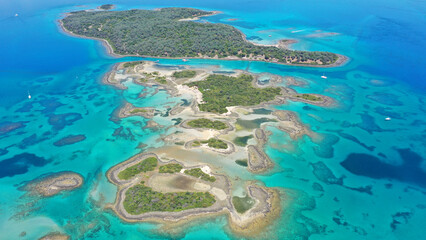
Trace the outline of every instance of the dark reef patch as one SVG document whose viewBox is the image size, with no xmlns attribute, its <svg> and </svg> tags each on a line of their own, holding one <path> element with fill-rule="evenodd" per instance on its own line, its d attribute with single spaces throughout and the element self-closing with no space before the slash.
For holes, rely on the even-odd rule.
<svg viewBox="0 0 426 240">
<path fill-rule="evenodd" d="M 390 117 L 394 119 L 403 119 L 403 118 L 400 113 L 396 112 L 391 112 L 392 108 L 386 107 L 377 107 L 373 110 L 375 110 L 375 112 L 381 115 L 386 117 Z M 406 115 L 405 113 L 404 115 Z"/>
<path fill-rule="evenodd" d="M 28 102 L 26 103 L 21 107 L 14 112 L 27 112 L 31 111 L 31 110 L 33 107 L 34 102 Z"/>
<path fill-rule="evenodd" d="M 366 113 L 358 114 L 361 116 L 362 122 L 355 125 L 358 127 L 366 131 L 371 134 L 374 132 L 383 132 L 384 130 L 378 126 L 375 122 L 374 117 L 370 116 L 369 114 L 365 112 Z M 392 131 L 394 131 L 393 129 Z"/>
<path fill-rule="evenodd" d="M 313 168 L 313 173 L 316 177 L 319 180 L 324 183 L 329 184 L 334 184 L 343 185 L 343 177 L 337 178 L 329 168 L 322 162 L 317 162 L 315 163 L 311 163 L 311 165 Z"/>
<path fill-rule="evenodd" d="M 43 108 L 42 113 L 46 114 L 49 113 L 53 113 L 59 107 L 63 106 L 65 104 L 60 103 L 57 98 L 48 98 L 44 99 L 39 101 L 39 102 L 42 107 L 44 107 L 44 110 Z"/>
<path fill-rule="evenodd" d="M 59 147 L 62 146 L 73 144 L 80 142 L 86 139 L 86 136 L 81 134 L 79 135 L 70 135 L 63 138 L 53 143 L 54 145 Z"/>
<path fill-rule="evenodd" d="M 119 138 L 123 138 L 123 139 L 135 141 L 136 140 L 135 137 L 131 131 L 130 128 L 125 128 L 122 126 L 114 130 L 113 136 Z"/>
<path fill-rule="evenodd" d="M 351 141 L 356 143 L 370 151 L 373 151 L 375 148 L 375 146 L 368 146 L 362 142 L 357 138 L 352 135 L 345 133 L 340 130 L 337 130 L 333 132 L 337 132 L 339 136 L 343 138 Z"/>
<path fill-rule="evenodd" d="M 334 150 L 333 145 L 337 143 L 340 139 L 340 138 L 332 134 L 328 134 L 322 133 L 322 135 L 324 138 L 320 141 L 314 143 L 317 143 L 317 146 L 314 146 L 313 149 L 315 153 L 318 157 L 325 158 L 332 158 L 334 155 Z"/>
<path fill-rule="evenodd" d="M 55 79 L 52 77 L 42 77 L 35 80 L 35 81 L 40 83 L 44 83 L 49 82 Z"/>
<path fill-rule="evenodd" d="M 394 94 L 379 92 L 374 92 L 373 95 L 367 95 L 367 98 L 372 100 L 378 103 L 391 106 L 402 106 L 403 104 L 399 99 L 398 101 L 398 96 L 394 95 Z"/>
<path fill-rule="evenodd" d="M 393 232 L 394 231 L 395 231 L 398 225 L 402 223 L 407 224 L 407 223 L 410 217 L 411 219 L 412 213 L 410 212 L 398 212 L 392 215 L 392 224 L 391 222 L 390 226 Z"/>
<path fill-rule="evenodd" d="M 4 160 L 0 162 L 0 178 L 6 177 L 10 177 L 26 173 L 31 166 L 40 167 L 41 167 L 49 163 L 51 161 L 41 157 L 39 157 L 33 154 L 29 153 L 23 153 L 14 156 L 10 158 Z"/>
<path fill-rule="evenodd" d="M 24 127 L 26 122 L 20 121 L 22 122 L 4 122 L 0 123 L 0 135 L 3 135 L 18 129 Z"/>
<path fill-rule="evenodd" d="M 397 149 L 403 161 L 402 165 L 398 166 L 388 164 L 383 162 L 377 157 L 366 154 L 355 153 L 349 154 L 347 158 L 342 162 L 340 164 L 348 171 L 356 175 L 364 176 L 376 179 L 395 179 L 404 182 L 412 183 L 422 187 L 426 187 L 426 173 L 421 168 L 420 164 L 424 159 L 416 153 L 411 151 L 410 149 Z"/>
<path fill-rule="evenodd" d="M 75 121 L 82 119 L 82 118 L 81 114 L 77 113 L 67 113 L 63 114 L 53 114 L 49 115 L 49 121 L 48 119 L 49 124 L 53 127 L 54 130 L 60 130 L 64 128 L 64 127 L 68 125 L 72 125 Z"/>
<path fill-rule="evenodd" d="M 7 154 L 9 151 L 6 149 L 0 148 L 0 156 Z"/>
<path fill-rule="evenodd" d="M 26 147 L 31 146 L 46 140 L 49 138 L 44 133 L 42 136 L 38 137 L 37 134 L 32 134 L 32 135 L 28 137 L 23 139 L 18 145 L 19 148 L 21 149 L 25 149 Z"/>
</svg>

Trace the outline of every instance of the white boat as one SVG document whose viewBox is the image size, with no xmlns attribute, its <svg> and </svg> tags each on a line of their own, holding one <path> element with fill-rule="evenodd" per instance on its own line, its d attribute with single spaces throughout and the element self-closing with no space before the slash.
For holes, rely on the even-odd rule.
<svg viewBox="0 0 426 240">
<path fill-rule="evenodd" d="M 183 62 L 187 62 L 189 60 L 185 59 L 182 59 Z"/>
<path fill-rule="evenodd" d="M 18 13 L 14 13 L 16 14 L 13 16 L 18 17 L 19 16 Z"/>
<path fill-rule="evenodd" d="M 386 121 L 390 121 L 392 119 L 390 117 L 386 117 L 385 119 Z"/>
<path fill-rule="evenodd" d="M 31 96 L 28 90 L 28 99 L 31 99 Z"/>
<path fill-rule="evenodd" d="M 320 77 L 323 79 L 327 79 L 327 76 L 323 75 Z"/>
</svg>

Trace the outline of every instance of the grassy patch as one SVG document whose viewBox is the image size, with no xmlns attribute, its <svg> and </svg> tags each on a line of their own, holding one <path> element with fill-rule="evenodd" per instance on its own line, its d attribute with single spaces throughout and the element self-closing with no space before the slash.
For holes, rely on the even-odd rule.
<svg viewBox="0 0 426 240">
<path fill-rule="evenodd" d="M 199 168 L 195 168 L 193 169 L 185 170 L 184 173 L 188 175 L 193 176 L 197 178 L 199 178 L 205 181 L 215 182 L 216 180 L 216 178 L 205 173 Z"/>
<path fill-rule="evenodd" d="M 123 67 L 126 68 L 134 67 L 135 66 L 143 63 L 143 61 L 134 61 L 132 62 L 127 62 L 123 64 Z"/>
<path fill-rule="evenodd" d="M 302 95 L 298 94 L 300 95 L 296 95 L 296 97 L 304 99 L 310 101 L 322 101 L 322 98 L 314 95 L 308 94 L 300 94 Z"/>
<path fill-rule="evenodd" d="M 189 192 L 167 193 L 163 193 L 154 191 L 149 187 L 139 184 L 133 187 L 132 187 L 126 191 L 126 196 L 123 204 L 126 211 L 130 214 L 135 215 L 148 212 L 158 211 L 175 212 L 195 208 L 205 208 L 215 204 L 215 199 L 213 195 L 207 192 Z"/>
<path fill-rule="evenodd" d="M 122 179 L 123 180 L 127 180 L 142 172 L 145 172 L 154 170 L 157 165 L 157 158 L 153 157 L 148 157 L 150 158 L 145 159 L 139 163 L 130 167 L 129 167 L 122 171 L 118 174 L 118 178 Z"/>
<path fill-rule="evenodd" d="M 207 143 L 209 147 L 217 149 L 227 149 L 228 147 L 227 143 L 226 143 L 223 141 L 219 139 L 214 138 L 210 138 L 210 139 L 202 141 L 200 142 L 204 144 L 206 144 Z"/>
<path fill-rule="evenodd" d="M 226 124 L 222 122 L 217 120 L 213 121 L 208 119 L 202 118 L 198 119 L 192 120 L 188 122 L 188 125 L 194 128 L 204 128 L 211 129 L 222 130 L 227 128 L 227 126 Z"/>
<path fill-rule="evenodd" d="M 201 146 L 201 142 L 199 141 L 194 141 L 192 144 L 193 147 L 197 147 Z"/>
<path fill-rule="evenodd" d="M 173 173 L 180 172 L 182 168 L 182 165 L 175 163 L 169 163 L 171 164 L 167 164 L 159 167 L 159 172 L 162 173 Z"/>
<path fill-rule="evenodd" d="M 190 70 L 182 70 L 184 71 L 180 71 L 174 72 L 172 76 L 176 78 L 191 78 L 195 76 L 196 75 L 196 71 Z"/>
<path fill-rule="evenodd" d="M 167 82 L 166 77 L 164 76 L 156 76 L 155 79 L 155 81 L 161 84 L 166 84 Z"/>
<path fill-rule="evenodd" d="M 240 146 L 242 147 L 246 146 L 249 139 L 253 138 L 253 135 L 249 135 L 247 136 L 237 137 L 233 140 L 234 144 L 238 145 L 236 146 Z"/>
<path fill-rule="evenodd" d="M 129 112 L 133 114 L 138 113 L 145 113 L 148 111 L 145 109 L 134 109 Z"/>
<path fill-rule="evenodd" d="M 235 208 L 238 213 L 243 213 L 252 208 L 255 203 L 255 201 L 247 195 L 244 197 L 239 197 L 235 196 L 232 198 L 232 202 Z"/>
<path fill-rule="evenodd" d="M 239 165 L 245 167 L 249 166 L 248 165 L 248 160 L 246 159 L 241 159 L 234 161 Z"/>
<path fill-rule="evenodd" d="M 206 80 L 188 83 L 187 85 L 191 87 L 196 85 L 203 95 L 203 99 L 204 103 L 199 105 L 200 110 L 215 113 L 223 113 L 227 112 L 226 107 L 233 106 L 251 106 L 272 100 L 281 93 L 281 89 L 272 87 L 264 88 L 256 88 L 252 86 L 253 76 L 243 74 L 237 77 L 234 77 L 222 75 L 209 75 Z"/>
</svg>

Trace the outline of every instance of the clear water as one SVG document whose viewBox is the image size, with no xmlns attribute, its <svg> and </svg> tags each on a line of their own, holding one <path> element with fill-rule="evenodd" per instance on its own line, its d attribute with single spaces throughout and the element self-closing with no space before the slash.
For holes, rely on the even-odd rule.
<svg viewBox="0 0 426 240">
<path fill-rule="evenodd" d="M 426 216 L 426 162 L 425 82 L 426 4 L 422 1 L 403 0 L 367 1 L 306 0 L 270 1 L 158 1 L 116 1 L 119 9 L 182 6 L 224 11 L 221 15 L 209 17 L 207 21 L 233 24 L 255 42 L 272 43 L 285 37 L 298 40 L 293 49 L 331 51 L 349 56 L 352 60 L 343 67 L 325 69 L 287 66 L 255 62 L 207 60 L 192 60 L 186 63 L 195 67 L 219 65 L 222 71 L 241 69 L 257 73 L 267 72 L 284 76 L 294 76 L 306 82 L 307 86 L 295 87 L 296 91 L 326 94 L 338 100 L 338 108 L 323 108 L 292 102 L 275 108 L 295 111 L 316 134 L 314 138 L 305 137 L 295 142 L 284 133 L 273 128 L 266 150 L 277 166 L 270 174 L 259 176 L 244 174 L 244 178 L 257 179 L 268 186 L 281 188 L 283 211 L 280 218 L 261 235 L 275 239 L 420 239 L 425 235 L 424 220 Z M 77 239 L 160 239 L 173 237 L 188 239 L 228 239 L 239 238 L 228 231 L 225 217 L 202 220 L 188 226 L 176 236 L 158 232 L 158 225 L 145 223 L 131 224 L 122 222 L 113 214 L 103 210 L 104 204 L 115 200 L 115 187 L 106 180 L 105 173 L 110 167 L 139 152 L 139 143 L 162 146 L 157 137 L 166 130 L 153 131 L 141 129 L 147 122 L 141 118 L 115 119 L 113 113 L 125 100 L 139 106 L 154 106 L 165 112 L 168 106 L 181 100 L 167 96 L 164 92 L 142 99 L 136 98 L 142 87 L 130 84 L 130 91 L 119 91 L 100 83 L 101 78 L 115 62 L 130 60 L 109 58 L 99 42 L 67 36 L 60 31 L 56 22 L 64 12 L 93 7 L 105 3 L 100 1 L 0 0 L 0 164 L 2 168 L 0 182 L 0 239 L 35 239 L 51 231 L 62 231 Z M 85 186 L 72 192 L 46 199 L 27 198 L 17 187 L 43 174 L 60 171 L 76 171 L 85 177 Z M 85 134 L 86 140 L 70 145 L 58 147 L 52 144 L 65 136 Z M 184 64 L 176 60 L 159 60 L 163 64 Z M 175 122 L 160 122 L 167 127 Z M 324 74 L 329 77 L 326 81 L 319 77 Z M 17 128 L 5 134 L 6 128 Z M 33 97 L 27 100 L 28 90 Z M 18 237 L 23 230 L 26 237 Z M 331 32 L 339 35 L 326 35 Z"/>
</svg>

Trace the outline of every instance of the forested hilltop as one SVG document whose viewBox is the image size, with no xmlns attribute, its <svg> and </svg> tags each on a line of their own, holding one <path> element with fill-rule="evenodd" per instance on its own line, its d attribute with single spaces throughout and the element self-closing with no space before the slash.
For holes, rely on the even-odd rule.
<svg viewBox="0 0 426 240">
<path fill-rule="evenodd" d="M 255 45 L 245 40 L 245 36 L 237 29 L 229 25 L 223 24 L 204 23 L 191 21 L 181 21 L 182 19 L 195 18 L 213 13 L 196 9 L 186 8 L 164 8 L 156 10 L 101 11 L 82 11 L 72 12 L 62 20 L 63 26 L 66 30 L 81 36 L 104 39 L 110 44 L 115 54 L 124 55 L 133 55 L 161 57 L 188 58 L 192 57 L 201 58 L 205 57 L 212 58 L 238 57 L 243 59 L 279 62 L 289 64 L 329 65 L 336 62 L 339 58 L 336 54 L 328 52 L 318 52 L 296 51 L 269 46 L 261 46 Z"/>
</svg>

